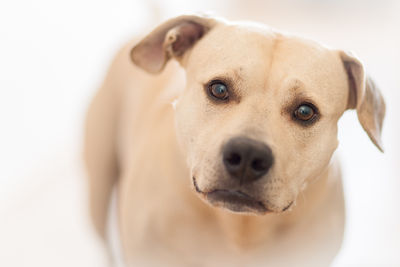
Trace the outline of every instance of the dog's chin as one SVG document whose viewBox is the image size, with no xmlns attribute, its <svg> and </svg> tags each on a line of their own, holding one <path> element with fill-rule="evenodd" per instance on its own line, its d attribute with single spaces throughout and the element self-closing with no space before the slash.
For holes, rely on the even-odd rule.
<svg viewBox="0 0 400 267">
<path fill-rule="evenodd" d="M 259 201 L 248 195 L 240 191 L 235 191 L 220 189 L 214 190 L 208 193 L 205 193 L 205 197 L 208 202 L 214 206 L 221 207 L 236 213 L 259 214 L 261 215 L 270 212 L 261 201 Z"/>
</svg>

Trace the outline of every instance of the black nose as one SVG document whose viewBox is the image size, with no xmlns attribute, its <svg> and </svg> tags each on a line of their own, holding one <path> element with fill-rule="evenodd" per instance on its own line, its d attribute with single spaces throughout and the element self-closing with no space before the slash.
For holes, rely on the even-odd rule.
<svg viewBox="0 0 400 267">
<path fill-rule="evenodd" d="M 271 149 L 265 144 L 249 138 L 241 137 L 236 137 L 229 140 L 223 148 L 222 155 L 223 153 L 223 162 L 226 169 L 232 178 L 239 180 L 241 184 L 248 184 L 260 178 L 268 172 L 273 163 L 273 157 Z"/>
</svg>

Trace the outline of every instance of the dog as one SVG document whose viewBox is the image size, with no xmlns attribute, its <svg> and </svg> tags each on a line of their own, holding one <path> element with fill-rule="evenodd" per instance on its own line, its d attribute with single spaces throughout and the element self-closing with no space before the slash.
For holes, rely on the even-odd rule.
<svg viewBox="0 0 400 267">
<path fill-rule="evenodd" d="M 166 21 L 141 40 L 133 40 L 118 53 L 101 88 L 90 105 L 87 117 L 85 143 L 85 157 L 89 181 L 91 217 L 98 233 L 105 239 L 110 198 L 115 187 L 118 228 L 123 258 L 126 266 L 329 266 L 340 248 L 344 229 L 344 204 L 340 168 L 334 152 L 338 146 L 337 133 L 337 121 L 346 110 L 356 109 L 360 123 L 374 144 L 382 151 L 381 133 L 385 112 L 385 103 L 380 91 L 366 73 L 362 63 L 351 53 L 326 47 L 315 42 L 278 31 L 267 26 L 248 22 L 230 22 L 221 18 L 191 15 L 184 15 Z"/>
</svg>

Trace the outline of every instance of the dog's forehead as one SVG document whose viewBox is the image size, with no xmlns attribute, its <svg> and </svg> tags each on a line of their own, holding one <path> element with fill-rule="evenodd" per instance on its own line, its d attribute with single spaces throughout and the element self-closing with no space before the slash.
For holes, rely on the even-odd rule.
<svg viewBox="0 0 400 267">
<path fill-rule="evenodd" d="M 233 70 L 252 71 L 252 75 L 255 75 L 254 71 L 259 70 L 260 74 L 264 74 L 269 64 L 270 51 L 273 45 L 274 40 L 272 32 L 258 30 L 252 28 L 236 25 L 230 25 L 222 24 L 217 26 L 200 41 L 193 50 L 188 67 L 188 71 L 202 69 L 202 76 L 206 77 L 221 72 Z M 207 65 L 207 68 L 202 67 Z"/>
<path fill-rule="evenodd" d="M 287 73 L 292 70 L 300 74 L 309 73 L 310 69 L 317 69 L 329 71 L 340 66 L 339 57 L 329 49 L 313 41 L 281 33 L 276 31 L 269 27 L 260 25 L 236 24 L 221 24 L 217 26 L 198 43 L 192 53 L 192 62 L 195 67 L 203 66 L 207 66 L 207 69 L 201 68 L 203 72 L 215 73 L 218 69 L 252 69 L 251 76 L 255 76 L 255 70 L 259 70 L 264 76 L 270 72 L 273 68 L 280 68 L 283 72 Z"/>
</svg>

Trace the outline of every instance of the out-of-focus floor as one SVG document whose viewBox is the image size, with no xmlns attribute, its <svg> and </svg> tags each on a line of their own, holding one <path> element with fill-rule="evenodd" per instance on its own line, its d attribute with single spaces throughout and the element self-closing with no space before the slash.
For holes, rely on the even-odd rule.
<svg viewBox="0 0 400 267">
<path fill-rule="evenodd" d="M 144 28 L 148 28 L 165 18 L 187 12 L 213 10 L 218 14 L 233 19 L 256 20 L 293 33 L 320 41 L 330 46 L 352 50 L 364 61 L 369 72 L 380 86 L 387 101 L 387 114 L 383 135 L 386 152 L 382 155 L 374 147 L 358 123 L 355 112 L 347 112 L 340 122 L 338 154 L 342 158 L 347 210 L 347 226 L 343 247 L 333 266 L 400 266 L 400 150 L 399 136 L 400 132 L 400 104 L 400 32 L 400 1 L 291 0 L 271 1 L 242 0 L 193 2 L 180 0 L 160 1 L 61 1 L 38 0 L 0 1 L 0 214 L 0 266 L 103 266 L 102 250 L 87 218 L 85 175 L 80 156 L 83 119 L 88 102 L 98 86 L 116 49 Z"/>
</svg>

